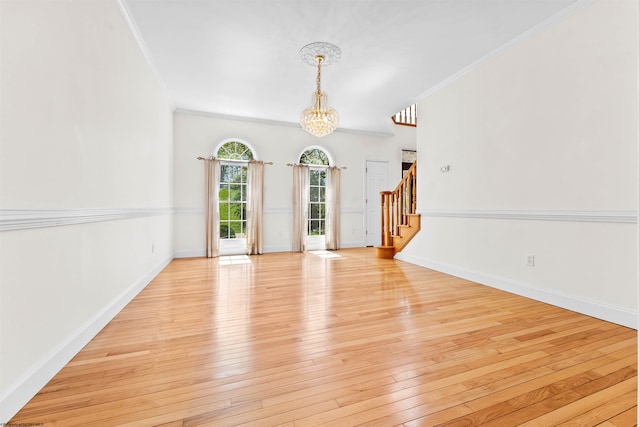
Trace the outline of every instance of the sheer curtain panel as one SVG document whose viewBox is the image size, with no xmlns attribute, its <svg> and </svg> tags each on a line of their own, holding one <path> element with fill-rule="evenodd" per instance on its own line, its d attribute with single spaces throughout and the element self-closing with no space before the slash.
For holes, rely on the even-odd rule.
<svg viewBox="0 0 640 427">
<path fill-rule="evenodd" d="M 204 159 L 205 169 L 205 195 L 206 205 L 205 203 L 206 256 L 210 258 L 219 256 L 220 242 L 219 224 L 218 197 L 220 177 L 220 162 L 216 159 Z"/>
<path fill-rule="evenodd" d="M 308 210 L 309 178 L 309 168 L 304 165 L 293 165 L 293 218 L 292 251 L 302 252 L 306 251 L 306 242 Z"/>
<path fill-rule="evenodd" d="M 250 161 L 248 165 L 247 214 L 247 252 L 249 255 L 254 254 L 263 254 L 263 200 L 264 178 L 264 163 L 260 161 Z"/>
<path fill-rule="evenodd" d="M 325 199 L 326 199 L 326 227 L 325 232 L 326 248 L 332 250 L 336 250 L 340 248 L 340 189 L 341 169 L 337 167 L 329 167 L 327 170 L 327 183 Z"/>
</svg>

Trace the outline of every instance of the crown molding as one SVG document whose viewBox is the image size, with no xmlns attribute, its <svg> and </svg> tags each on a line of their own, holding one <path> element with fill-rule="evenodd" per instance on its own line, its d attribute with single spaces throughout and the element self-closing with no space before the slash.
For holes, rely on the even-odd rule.
<svg viewBox="0 0 640 427">
<path fill-rule="evenodd" d="M 145 59 L 156 79 L 160 87 L 162 92 L 166 98 L 172 111 L 176 111 L 176 105 L 169 91 L 153 58 L 139 29 L 134 20 L 125 0 L 114 0 L 119 9 L 125 21 L 136 41 Z"/>
<path fill-rule="evenodd" d="M 576 13 L 596 1 L 594 0 L 576 0 L 575 2 L 524 32 L 468 65 L 441 81 L 417 96 L 415 100 L 419 101 L 447 86 L 456 80 L 471 72 L 509 49 L 530 38 L 563 19 Z"/>
<path fill-rule="evenodd" d="M 281 121 L 276 120 L 242 116 L 226 115 L 226 114 L 210 112 L 199 110 L 179 107 L 174 110 L 175 113 L 215 118 L 220 119 L 246 122 L 262 124 L 280 126 L 302 129 L 299 123 L 295 122 Z M 390 131 L 389 132 L 377 131 L 361 130 L 338 127 L 334 133 L 348 133 L 373 136 L 382 137 L 389 137 L 394 135 L 394 133 Z"/>
</svg>

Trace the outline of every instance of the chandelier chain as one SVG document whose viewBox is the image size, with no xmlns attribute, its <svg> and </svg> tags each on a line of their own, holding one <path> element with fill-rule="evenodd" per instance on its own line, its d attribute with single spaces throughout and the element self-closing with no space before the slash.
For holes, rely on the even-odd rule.
<svg viewBox="0 0 640 427">
<path fill-rule="evenodd" d="M 316 91 L 313 96 L 314 100 L 311 106 L 301 112 L 300 123 L 304 130 L 317 137 L 321 137 L 331 133 L 336 129 L 339 123 L 339 117 L 337 111 L 326 104 L 326 96 L 321 89 L 321 69 L 323 64 L 328 65 L 338 60 L 341 52 L 336 46 L 321 42 L 310 44 L 302 48 L 300 52 L 303 61 L 317 66 L 316 85 Z"/>
<path fill-rule="evenodd" d="M 316 57 L 317 63 L 317 81 L 316 79 L 317 87 L 317 93 L 321 95 L 321 66 L 323 59 L 321 56 L 317 56 L 319 57 Z"/>
</svg>

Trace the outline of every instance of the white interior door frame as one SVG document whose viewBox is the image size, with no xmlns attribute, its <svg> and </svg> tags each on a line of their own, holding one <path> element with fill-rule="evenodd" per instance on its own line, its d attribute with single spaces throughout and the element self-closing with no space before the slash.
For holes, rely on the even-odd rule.
<svg viewBox="0 0 640 427">
<path fill-rule="evenodd" d="M 381 213 L 380 192 L 389 190 L 388 184 L 389 182 L 389 161 L 365 160 L 365 242 L 366 246 L 377 246 L 381 245 Z"/>
</svg>

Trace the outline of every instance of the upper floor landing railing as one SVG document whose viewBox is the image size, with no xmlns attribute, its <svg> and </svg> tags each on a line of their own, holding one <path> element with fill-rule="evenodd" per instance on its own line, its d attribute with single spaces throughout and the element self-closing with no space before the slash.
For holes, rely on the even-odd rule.
<svg viewBox="0 0 640 427">
<path fill-rule="evenodd" d="M 416 103 L 410 106 L 392 116 L 392 120 L 393 120 L 395 124 L 405 125 L 410 126 L 417 126 L 417 108 Z"/>
</svg>

